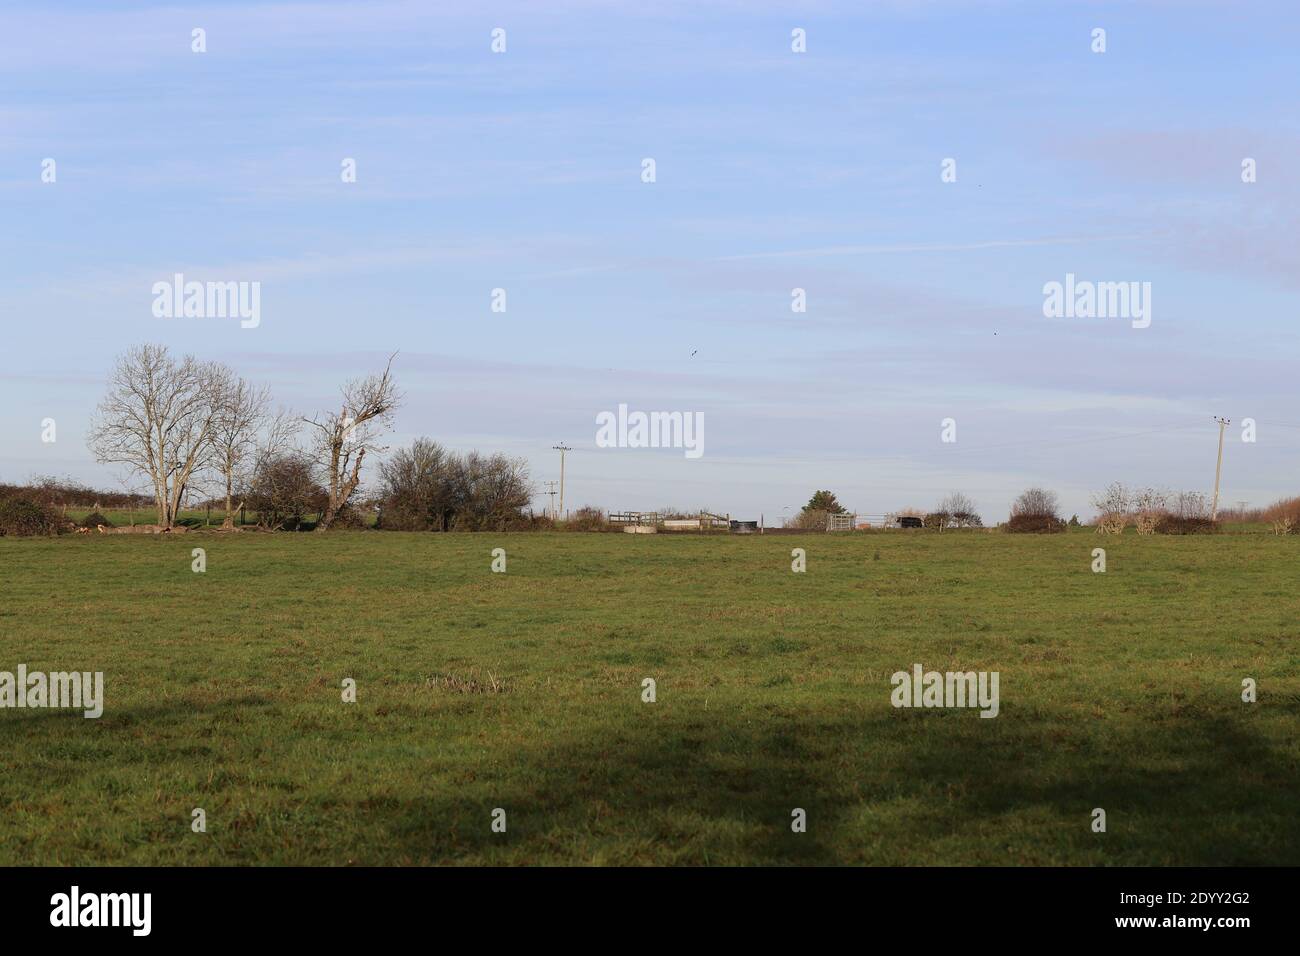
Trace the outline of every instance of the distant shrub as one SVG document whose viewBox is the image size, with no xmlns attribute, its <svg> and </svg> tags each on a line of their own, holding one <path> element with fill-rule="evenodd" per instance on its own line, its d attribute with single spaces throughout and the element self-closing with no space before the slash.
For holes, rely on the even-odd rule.
<svg viewBox="0 0 1300 956">
<path fill-rule="evenodd" d="M 923 527 L 928 529 L 941 531 L 950 525 L 952 516 L 943 510 L 926 514 L 923 519 Z"/>
<path fill-rule="evenodd" d="M 1167 514 L 1158 519 L 1155 525 L 1155 532 L 1159 534 L 1182 535 L 1188 534 L 1213 533 L 1219 531 L 1219 523 L 1207 517 L 1201 516 L 1193 516 L 1185 517 L 1172 514 Z"/>
<path fill-rule="evenodd" d="M 1212 511 L 1212 506 L 1210 500 L 1203 492 L 1178 492 L 1172 497 L 1169 508 L 1170 513 L 1178 518 L 1197 519 L 1210 519 Z"/>
<path fill-rule="evenodd" d="M 1129 522 L 1129 514 L 1111 512 L 1100 514 L 1095 523 L 1098 533 L 1111 534 L 1121 534 Z"/>
<path fill-rule="evenodd" d="M 1032 487 L 1021 493 L 1012 506 L 1011 512 L 1012 516 L 1048 516 L 1059 519 L 1058 513 L 1059 509 L 1058 497 L 1055 493 L 1049 490 L 1037 487 Z"/>
<path fill-rule="evenodd" d="M 328 492 L 316 479 L 315 465 L 305 456 L 294 453 L 286 453 L 265 458 L 258 463 L 245 494 L 246 507 L 257 513 L 259 525 L 267 528 L 289 530 L 301 530 L 309 514 L 318 518 L 325 508 L 328 500 Z"/>
<path fill-rule="evenodd" d="M 474 451 L 463 455 L 450 452 L 436 442 L 421 437 L 410 448 L 397 450 L 380 468 L 379 498 L 383 504 L 382 528 L 396 530 L 465 531 L 500 531 L 529 528 L 530 520 L 524 512 L 533 494 L 525 461 L 498 454 L 484 455 Z"/>
<path fill-rule="evenodd" d="M 1035 487 L 1026 490 L 1013 503 L 1009 520 L 1003 527 L 1009 533 L 1055 533 L 1064 532 L 1067 526 L 1058 513 L 1059 506 L 1056 494 L 1049 490 Z"/>
<path fill-rule="evenodd" d="M 404 531 L 426 531 L 430 527 L 427 515 L 421 511 L 411 509 L 394 504 L 388 504 L 383 507 L 378 520 L 378 527 L 383 530 Z"/>
<path fill-rule="evenodd" d="M 1261 519 L 1270 522 L 1273 532 L 1277 534 L 1300 533 L 1300 496 L 1287 499 L 1282 499 L 1262 510 Z"/>
<path fill-rule="evenodd" d="M 829 528 L 828 516 L 848 514 L 847 510 L 838 501 L 834 493 L 828 490 L 818 490 L 811 497 L 808 503 L 804 505 L 800 512 L 784 521 L 784 527 L 794 529 L 809 531 L 825 531 Z"/>
<path fill-rule="evenodd" d="M 805 509 L 784 522 L 784 527 L 789 528 L 810 531 L 825 531 L 828 526 L 828 512 L 823 510 L 815 510 Z"/>
<path fill-rule="evenodd" d="M 582 532 L 601 531 L 607 530 L 608 522 L 605 513 L 599 508 L 584 506 L 571 513 L 568 519 L 557 524 L 561 530 Z"/>
<path fill-rule="evenodd" d="M 1132 493 L 1132 507 L 1134 514 L 1134 522 L 1138 535 L 1152 535 L 1158 522 L 1170 511 L 1168 505 L 1171 493 L 1164 489 L 1153 487 L 1139 488 Z"/>
<path fill-rule="evenodd" d="M 93 529 L 100 525 L 108 527 L 113 527 L 113 523 L 101 513 L 97 511 L 93 511 L 85 516 L 79 524 L 80 527 Z"/>
<path fill-rule="evenodd" d="M 337 513 L 331 525 L 335 529 L 342 529 L 361 530 L 369 527 L 366 515 L 358 508 L 348 504 Z"/>
<path fill-rule="evenodd" d="M 1003 526 L 1006 531 L 1012 533 L 1060 533 L 1066 530 L 1066 523 L 1054 515 L 1038 514 L 1020 514 L 1011 516 L 1007 523 Z"/>
<path fill-rule="evenodd" d="M 947 527 L 965 528 L 970 527 L 983 527 L 982 520 L 976 510 L 976 504 L 973 499 L 963 493 L 955 491 L 947 495 L 936 507 L 935 512 L 946 515 L 948 519 L 945 523 Z"/>
<path fill-rule="evenodd" d="M 477 530 L 484 530 L 512 532 L 563 530 L 563 526 L 557 523 L 548 516 L 519 512 L 513 512 L 500 515 L 494 519 L 495 524 L 489 527 L 482 527 Z"/>
<path fill-rule="evenodd" d="M 0 536 L 20 536 L 55 535 L 67 530 L 70 523 L 53 508 L 23 498 L 12 497 L 0 499 Z"/>
</svg>

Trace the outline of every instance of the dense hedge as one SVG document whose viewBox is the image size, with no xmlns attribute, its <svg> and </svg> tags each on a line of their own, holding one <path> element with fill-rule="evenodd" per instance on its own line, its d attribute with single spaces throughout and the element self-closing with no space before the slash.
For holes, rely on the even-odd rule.
<svg viewBox="0 0 1300 956">
<path fill-rule="evenodd" d="M 55 509 L 24 498 L 10 497 L 0 499 L 0 536 L 8 535 L 13 536 L 52 535 L 61 533 L 66 530 L 69 523 Z"/>
<path fill-rule="evenodd" d="M 1019 514 L 1011 517 L 1003 528 L 1009 533 L 1060 533 L 1066 530 L 1066 523 L 1054 515 L 1042 514 Z"/>
<path fill-rule="evenodd" d="M 151 496 L 117 491 L 97 490 L 83 485 L 69 478 L 61 479 L 37 476 L 25 485 L 0 483 L 0 498 L 17 498 L 48 507 L 65 506 L 77 508 L 98 506 L 112 508 L 151 508 L 155 504 Z"/>
<path fill-rule="evenodd" d="M 1181 535 L 1185 534 L 1214 533 L 1220 529 L 1217 522 L 1207 517 L 1181 517 L 1174 515 L 1165 515 L 1156 522 L 1154 531 L 1159 534 Z"/>
</svg>

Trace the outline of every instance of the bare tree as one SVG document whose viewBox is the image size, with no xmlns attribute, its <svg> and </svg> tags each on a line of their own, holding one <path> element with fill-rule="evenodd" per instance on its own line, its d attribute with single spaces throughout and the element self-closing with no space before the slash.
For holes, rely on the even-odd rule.
<svg viewBox="0 0 1300 956">
<path fill-rule="evenodd" d="M 343 401 L 340 412 L 302 420 L 315 428 L 315 452 L 328 489 L 328 501 L 316 530 L 326 531 L 348 502 L 360 483 L 360 472 L 366 453 L 370 451 L 381 452 L 386 449 L 376 443 L 382 431 L 391 427 L 393 413 L 403 399 L 390 373 L 395 353 L 389 359 L 383 373 L 349 381 L 341 390 Z"/>
<path fill-rule="evenodd" d="M 963 493 L 955 491 L 947 495 L 938 505 L 936 513 L 948 516 L 949 522 L 959 528 L 970 527 L 981 527 L 982 521 L 977 513 L 975 501 Z"/>
<path fill-rule="evenodd" d="M 384 527 L 402 530 L 503 530 L 519 520 L 533 493 L 525 461 L 501 455 L 482 455 L 473 451 L 463 456 L 448 452 L 434 441 L 419 438 L 410 449 L 401 449 L 380 466 Z"/>
<path fill-rule="evenodd" d="M 1212 512 L 1212 507 L 1208 496 L 1203 493 L 1182 491 L 1173 496 L 1172 512 L 1178 517 L 1185 519 L 1209 519 Z"/>
<path fill-rule="evenodd" d="M 98 462 L 123 465 L 151 483 L 160 527 L 172 528 L 186 490 L 193 478 L 209 464 L 213 451 L 213 438 L 220 406 L 221 384 L 230 373 L 216 363 L 201 363 L 190 355 L 176 362 L 164 346 L 146 345 L 133 347 L 117 360 L 109 385 L 109 391 L 96 410 L 87 443 Z"/>
<path fill-rule="evenodd" d="M 213 441 L 213 466 L 224 484 L 225 506 L 223 528 L 233 528 L 235 510 L 233 502 L 236 487 L 243 483 L 256 456 L 258 434 L 267 419 L 270 397 L 267 388 L 256 388 L 242 378 L 230 375 L 221 383 L 219 408 L 215 423 Z"/>
<path fill-rule="evenodd" d="M 1058 517 L 1059 505 L 1056 493 L 1046 489 L 1035 487 L 1026 490 L 1016 499 L 1012 506 L 1011 512 L 1012 516 L 1023 515 Z"/>
<path fill-rule="evenodd" d="M 297 451 L 270 451 L 259 458 L 249 478 L 246 493 L 247 501 L 256 512 L 259 526 L 274 529 L 298 530 L 308 514 L 317 515 L 323 512 L 327 496 L 325 489 L 316 481 L 317 467 L 307 456 Z"/>
<path fill-rule="evenodd" d="M 1131 505 L 1135 513 L 1135 523 L 1139 534 L 1154 534 L 1156 526 L 1161 518 L 1167 513 L 1168 492 L 1154 487 L 1136 489 L 1132 494 Z"/>
<path fill-rule="evenodd" d="M 1122 482 L 1114 482 L 1102 492 L 1093 494 L 1090 500 L 1099 513 L 1097 524 L 1097 533 L 1120 534 L 1128 524 L 1132 503 L 1133 495 Z"/>
<path fill-rule="evenodd" d="M 456 457 L 432 440 L 421 438 L 416 440 L 410 449 L 400 449 L 380 466 L 381 480 L 379 493 L 383 503 L 383 527 L 401 530 L 446 530 L 455 514 L 457 505 L 454 492 L 454 474 L 458 463 Z"/>
</svg>

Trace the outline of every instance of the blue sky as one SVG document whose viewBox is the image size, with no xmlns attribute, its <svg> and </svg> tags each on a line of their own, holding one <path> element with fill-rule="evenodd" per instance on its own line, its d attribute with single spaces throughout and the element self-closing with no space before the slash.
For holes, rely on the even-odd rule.
<svg viewBox="0 0 1300 956">
<path fill-rule="evenodd" d="M 115 485 L 115 473 L 94 463 L 82 439 L 115 354 L 142 341 L 225 361 L 303 413 L 332 407 L 341 380 L 376 369 L 392 349 L 406 398 L 391 444 L 426 435 L 452 446 L 526 456 L 536 482 L 559 477 L 555 442 L 569 443 L 567 502 L 624 510 L 676 505 L 775 520 L 826 487 L 862 513 L 931 506 L 948 490 L 965 490 L 994 521 L 1028 483 L 1057 489 L 1068 512 L 1090 513 L 1088 494 L 1113 480 L 1206 491 L 1212 486 L 1218 415 L 1258 421 L 1255 444 L 1228 429 L 1223 499 L 1261 504 L 1297 490 L 1300 432 L 1296 393 L 1298 43 L 1300 16 L 1292 3 L 854 2 L 374 3 L 0 5 L 0 312 L 6 346 L 0 361 L 0 480 L 50 473 Z M 151 285 L 179 271 L 188 278 L 261 282 L 262 323 L 153 317 Z M 1072 272 L 1084 280 L 1151 282 L 1153 323 L 1043 317 L 1043 285 Z M 619 407 L 703 413 L 706 452 L 595 447 L 596 415 Z M 807 313 L 790 311 L 792 288 L 807 290 Z M 807 30 L 807 54 L 790 51 L 793 28 Z M 207 53 L 190 52 L 193 28 L 207 30 Z M 1241 182 L 1242 158 L 1256 159 L 1258 182 Z M 507 290 L 508 312 L 490 311 L 492 289 Z M 340 181 L 343 158 L 356 158 L 357 183 Z M 42 159 L 57 161 L 57 183 L 41 183 Z M 956 419 L 957 442 L 940 442 L 942 419 Z M 493 28 L 506 29 L 507 52 L 490 52 Z M 40 441 L 44 417 L 58 422 L 58 441 Z M 957 182 L 941 182 L 940 162 L 956 159 Z M 641 182 L 643 158 L 656 160 L 657 181 Z M 1106 53 L 1091 52 L 1095 27 L 1106 29 Z"/>
</svg>

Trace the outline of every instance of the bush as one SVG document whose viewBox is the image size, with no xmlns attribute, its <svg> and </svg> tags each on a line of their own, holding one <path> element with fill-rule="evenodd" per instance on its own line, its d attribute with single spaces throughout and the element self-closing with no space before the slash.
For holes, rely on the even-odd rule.
<svg viewBox="0 0 1300 956">
<path fill-rule="evenodd" d="M 599 531 L 604 531 L 608 529 L 608 523 L 605 513 L 597 507 L 584 506 L 571 514 L 568 520 L 559 523 L 558 527 L 563 530 L 584 532 Z"/>
<path fill-rule="evenodd" d="M 923 519 L 923 527 L 933 530 L 942 530 L 950 525 L 952 516 L 943 510 L 925 515 Z"/>
<path fill-rule="evenodd" d="M 1270 522 L 1274 534 L 1300 533 L 1300 498 L 1294 497 L 1277 501 L 1261 512 L 1261 519 Z"/>
<path fill-rule="evenodd" d="M 810 531 L 825 531 L 828 526 L 828 511 L 804 509 L 793 517 L 786 519 L 784 526 L 788 528 Z"/>
<path fill-rule="evenodd" d="M 318 518 L 325 508 L 328 500 L 328 491 L 316 481 L 314 464 L 303 455 L 288 453 L 266 458 L 258 464 L 244 497 L 246 506 L 257 513 L 259 525 L 272 529 L 299 530 L 308 514 Z"/>
<path fill-rule="evenodd" d="M 367 516 L 360 508 L 349 504 L 336 513 L 335 517 L 330 527 L 334 529 L 363 530 L 369 527 Z"/>
<path fill-rule="evenodd" d="M 1064 532 L 1067 526 L 1058 513 L 1059 506 L 1056 494 L 1048 490 L 1036 487 L 1028 489 L 1020 495 L 1012 505 L 1011 516 L 1004 527 L 1006 531 L 1013 533 L 1055 533 Z"/>
<path fill-rule="evenodd" d="M 79 524 L 80 527 L 93 529 L 100 525 L 108 527 L 113 527 L 113 523 L 106 517 L 98 511 L 93 511 L 85 516 Z"/>
<path fill-rule="evenodd" d="M 1107 512 L 1099 515 L 1095 523 L 1098 533 L 1113 534 L 1121 534 L 1129 523 L 1129 514 L 1115 512 Z"/>
<path fill-rule="evenodd" d="M 1012 505 L 1011 516 L 1049 516 L 1058 520 L 1059 505 L 1057 495 L 1050 490 L 1034 487 L 1023 492 Z"/>
<path fill-rule="evenodd" d="M 133 493 L 98 490 L 87 487 L 70 478 L 60 479 L 47 476 L 33 476 L 26 485 L 0 484 L 0 498 L 20 498 L 36 504 L 51 507 L 98 508 L 102 506 L 113 508 L 124 508 L 128 507 L 152 509 L 155 504 L 151 496 Z"/>
<path fill-rule="evenodd" d="M 0 536 L 17 536 L 56 535 L 67 530 L 70 523 L 52 508 L 24 498 L 11 497 L 0 500 Z"/>
<path fill-rule="evenodd" d="M 1177 535 L 1207 533 L 1213 533 L 1219 530 L 1218 522 L 1202 516 L 1191 516 L 1185 517 L 1172 514 L 1167 514 L 1158 519 L 1155 525 L 1155 533 Z"/>
<path fill-rule="evenodd" d="M 419 531 L 432 530 L 426 516 L 408 508 L 403 507 L 397 504 L 386 504 L 382 509 L 379 516 L 377 527 L 382 530 L 409 531 Z"/>
<path fill-rule="evenodd" d="M 1053 515 L 1039 514 L 1018 514 L 1011 517 L 1003 528 L 1009 533 L 1057 533 L 1064 532 L 1067 526 L 1060 518 Z"/>
<path fill-rule="evenodd" d="M 463 456 L 449 452 L 435 442 L 421 437 L 408 449 L 401 449 L 380 467 L 381 479 L 380 497 L 383 503 L 382 528 L 394 530 L 475 531 L 527 528 L 531 520 L 523 512 L 532 495 L 525 461 L 500 455 L 485 456 L 473 451 Z"/>
<path fill-rule="evenodd" d="M 936 509 L 936 513 L 942 513 L 948 516 L 947 526 L 959 528 L 973 527 L 977 528 L 982 527 L 982 520 L 976 510 L 976 504 L 973 499 L 963 493 L 954 491 L 946 496 L 939 504 Z"/>
</svg>

